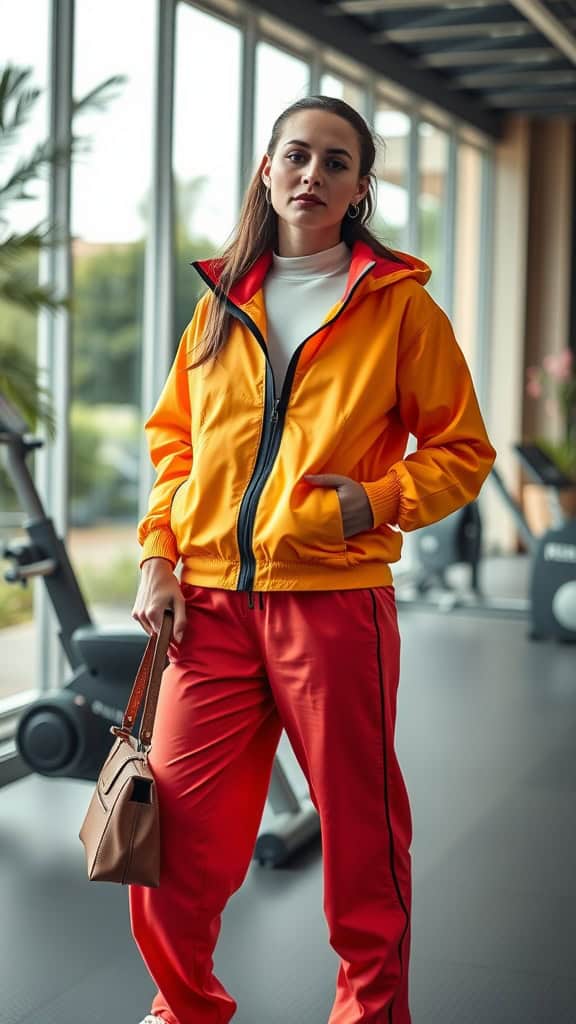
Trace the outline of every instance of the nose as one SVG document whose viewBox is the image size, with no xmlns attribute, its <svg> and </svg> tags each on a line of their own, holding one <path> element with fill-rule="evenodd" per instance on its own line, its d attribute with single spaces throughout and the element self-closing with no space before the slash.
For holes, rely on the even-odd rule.
<svg viewBox="0 0 576 1024">
<path fill-rule="evenodd" d="M 320 158 L 311 157 L 309 162 L 303 170 L 302 178 L 304 183 L 319 186 L 322 182 L 322 167 Z"/>
</svg>

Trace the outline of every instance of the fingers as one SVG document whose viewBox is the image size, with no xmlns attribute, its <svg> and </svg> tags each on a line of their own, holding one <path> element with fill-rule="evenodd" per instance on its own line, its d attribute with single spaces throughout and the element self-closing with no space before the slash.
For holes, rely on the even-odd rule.
<svg viewBox="0 0 576 1024">
<path fill-rule="evenodd" d="M 168 587 L 164 585 L 153 589 L 144 586 L 138 594 L 131 614 L 133 619 L 138 622 L 149 636 L 160 633 L 166 609 L 171 609 L 174 617 L 171 638 L 173 642 L 179 643 L 183 637 L 187 622 L 186 603 L 179 583 L 176 577 L 171 577 Z"/>
<path fill-rule="evenodd" d="M 174 602 L 170 599 L 156 605 L 148 611 L 148 620 L 151 624 L 153 633 L 158 634 L 160 633 L 163 621 L 165 608 L 172 608 Z"/>
<path fill-rule="evenodd" d="M 132 610 L 131 617 L 141 625 L 144 630 L 148 635 L 152 635 L 154 630 L 147 616 L 143 610 L 137 610 L 136 608 Z"/>
<path fill-rule="evenodd" d="M 143 627 L 149 635 L 159 635 L 164 617 L 165 608 L 172 608 L 174 615 L 171 638 L 176 644 L 181 642 L 187 624 L 186 605 L 183 597 L 176 597 L 148 609 L 147 613 L 143 611 L 132 615 Z"/>
<path fill-rule="evenodd" d="M 146 633 L 150 636 L 159 632 L 165 606 L 170 606 L 172 602 L 168 600 L 160 602 L 143 590 L 138 593 L 131 615 L 132 618 L 140 624 Z"/>
</svg>

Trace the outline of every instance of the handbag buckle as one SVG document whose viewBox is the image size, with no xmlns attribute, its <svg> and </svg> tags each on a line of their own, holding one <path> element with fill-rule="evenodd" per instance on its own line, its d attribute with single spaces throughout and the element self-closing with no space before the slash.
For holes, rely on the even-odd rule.
<svg viewBox="0 0 576 1024">
<path fill-rule="evenodd" d="M 118 726 L 111 726 L 109 732 L 118 737 L 122 736 L 126 738 L 130 735 L 130 731 L 124 727 Z"/>
</svg>

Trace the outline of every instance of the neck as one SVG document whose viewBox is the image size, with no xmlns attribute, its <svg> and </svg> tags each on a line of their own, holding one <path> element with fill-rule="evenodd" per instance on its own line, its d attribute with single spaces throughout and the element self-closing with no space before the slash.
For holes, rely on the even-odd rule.
<svg viewBox="0 0 576 1024">
<path fill-rule="evenodd" d="M 341 225 L 337 224 L 315 232 L 310 230 L 302 231 L 278 219 L 278 255 L 284 257 L 295 257 L 311 255 L 333 247 L 341 241 Z"/>
</svg>

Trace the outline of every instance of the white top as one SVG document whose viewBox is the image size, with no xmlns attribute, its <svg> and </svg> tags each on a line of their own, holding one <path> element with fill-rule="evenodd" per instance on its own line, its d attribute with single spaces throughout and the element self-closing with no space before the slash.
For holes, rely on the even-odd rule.
<svg viewBox="0 0 576 1024">
<path fill-rule="evenodd" d="M 296 348 L 321 325 L 330 310 L 343 297 L 351 260 L 351 251 L 343 240 L 335 246 L 317 253 L 300 257 L 283 257 L 273 254 L 273 262 L 264 280 L 264 295 L 267 319 L 267 335 L 268 353 L 275 377 L 277 395 L 279 396 L 290 359 Z"/>
</svg>

